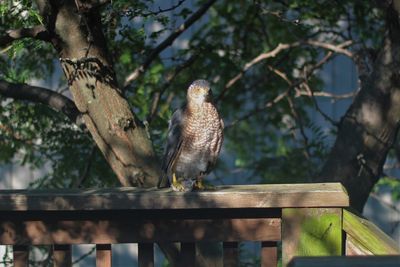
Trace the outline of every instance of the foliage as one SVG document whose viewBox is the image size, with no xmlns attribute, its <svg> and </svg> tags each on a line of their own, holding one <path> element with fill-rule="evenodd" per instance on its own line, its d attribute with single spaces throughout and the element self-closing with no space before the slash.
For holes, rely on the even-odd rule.
<svg viewBox="0 0 400 267">
<path fill-rule="evenodd" d="M 313 98 L 305 95 L 305 82 L 315 93 L 324 90 L 324 84 L 317 71 L 304 75 L 317 64 L 328 51 L 315 46 L 301 45 L 282 51 L 276 55 L 253 65 L 248 71 L 243 71 L 244 66 L 260 54 L 273 50 L 281 43 L 287 44 L 311 40 L 336 45 L 352 39 L 355 48 L 367 46 L 371 51 L 379 46 L 383 33 L 383 15 L 372 3 L 356 1 L 312 1 L 308 0 L 284 1 L 217 1 L 202 19 L 198 21 L 155 60 L 144 74 L 126 87 L 126 95 L 133 109 L 142 120 L 149 120 L 149 127 L 156 150 L 160 156 L 165 137 L 168 120 L 173 110 L 184 102 L 186 86 L 194 79 L 203 78 L 210 80 L 226 125 L 224 149 L 227 161 L 233 158 L 234 166 L 218 164 L 223 176 L 230 176 L 232 168 L 249 174 L 254 181 L 271 182 L 309 181 L 309 177 L 317 174 L 328 149 L 327 138 L 336 131 L 335 125 L 327 130 L 312 122 L 310 114 L 317 112 Z M 2 163 L 13 161 L 36 168 L 46 167 L 47 173 L 31 186 L 44 187 L 68 187 L 81 178 L 90 161 L 90 166 L 83 186 L 108 186 L 116 184 L 116 180 L 87 133 L 74 126 L 64 117 L 43 106 L 25 102 L 2 99 L 0 110 L 0 159 Z M 139 1 L 113 0 L 112 3 L 101 8 L 103 28 L 119 82 L 123 84 L 126 77 L 147 58 L 153 48 L 206 1 L 199 1 L 193 6 L 186 2 L 167 12 L 153 1 Z M 19 82 L 43 81 L 48 83 L 57 79 L 56 91 L 68 87 L 65 78 L 60 76 L 60 68 L 56 51 L 45 43 L 28 39 L 23 39 L 0 51 L 0 79 Z M 27 27 L 41 24 L 42 20 L 34 4 L 25 0 L 0 3 L 1 20 L 0 33 L 13 28 Z M 168 76 L 194 55 L 194 61 L 181 71 L 170 82 Z M 162 94 L 155 116 L 149 117 L 156 94 Z M 238 73 L 243 75 L 231 86 L 227 86 Z"/>
</svg>

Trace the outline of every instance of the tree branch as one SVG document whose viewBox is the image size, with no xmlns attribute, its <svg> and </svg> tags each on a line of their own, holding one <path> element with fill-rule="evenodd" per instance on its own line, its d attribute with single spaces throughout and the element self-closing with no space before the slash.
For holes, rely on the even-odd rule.
<svg viewBox="0 0 400 267">
<path fill-rule="evenodd" d="M 345 55 L 351 58 L 353 57 L 353 52 L 352 54 L 349 50 L 342 48 L 353 44 L 353 40 L 349 40 L 339 45 L 333 45 L 335 44 L 321 42 L 319 41 L 308 40 L 303 42 L 301 43 L 304 44 L 312 46 L 317 47 L 318 47 L 333 51 L 334 52 Z"/>
<path fill-rule="evenodd" d="M 217 0 L 209 0 L 194 13 L 182 24 L 168 37 L 155 48 L 144 61 L 141 65 L 134 70 L 125 80 L 124 85 L 124 89 L 132 82 L 138 78 L 141 74 L 145 72 L 150 65 L 157 57 L 161 52 L 173 43 L 175 39 L 176 39 L 185 31 L 195 22 L 202 17 L 211 6 Z"/>
<path fill-rule="evenodd" d="M 235 125 L 240 122 L 246 120 L 256 114 L 269 108 L 271 108 L 281 101 L 282 100 L 286 98 L 289 93 L 291 89 L 290 87 L 283 92 L 278 95 L 264 105 L 260 107 L 258 107 L 253 110 L 234 120 L 230 123 L 229 124 L 225 124 L 225 128 L 223 129 L 227 130 Z"/>
<path fill-rule="evenodd" d="M 198 58 L 198 54 L 193 54 L 190 58 L 174 68 L 171 72 L 166 75 L 165 81 L 160 90 L 153 95 L 152 102 L 150 112 L 146 119 L 149 124 L 157 113 L 161 97 L 169 86 L 171 85 L 171 83 L 180 72 L 185 69 L 192 65 L 194 61 Z"/>
<path fill-rule="evenodd" d="M 216 102 L 220 101 L 224 97 L 227 92 L 237 81 L 241 79 L 246 72 L 252 67 L 258 63 L 264 60 L 275 57 L 281 52 L 285 50 L 303 45 L 308 45 L 325 49 L 330 50 L 334 52 L 343 54 L 352 58 L 353 54 L 349 51 L 344 48 L 354 43 L 350 40 L 349 40 L 337 45 L 330 44 L 317 41 L 305 40 L 307 41 L 302 41 L 296 42 L 289 44 L 283 44 L 281 43 L 271 51 L 264 53 L 262 53 L 244 65 L 239 74 L 238 74 L 228 81 L 224 88 L 218 97 L 217 96 Z"/>
<path fill-rule="evenodd" d="M 274 73 L 282 79 L 288 84 L 289 88 L 261 107 L 259 107 L 251 111 L 239 118 L 230 123 L 225 125 L 225 129 L 235 126 L 239 122 L 245 120 L 258 113 L 266 109 L 270 108 L 279 102 L 286 97 L 292 89 L 300 86 L 306 84 L 308 77 L 313 74 L 316 70 L 320 68 L 327 62 L 331 59 L 334 53 L 330 50 L 321 60 L 314 65 L 309 68 L 301 79 L 293 82 L 288 78 L 286 74 L 277 69 L 270 65 L 267 66 L 269 70 Z M 276 56 L 276 54 L 289 47 L 285 44 L 285 45 L 280 44 L 273 50 L 269 52 L 260 55 L 245 65 L 244 69 L 247 71 L 250 67 L 262 60 L 267 58 Z M 301 90 L 300 92 L 296 97 L 303 95 L 306 95 L 312 97 L 317 109 L 327 119 L 322 112 L 316 102 L 314 96 L 318 96 L 335 97 L 335 96 L 325 92 L 318 92 L 308 91 L 304 94 Z M 352 41 L 346 41 L 332 48 L 336 50 L 340 50 L 352 44 Z M 346 94 L 344 95 L 337 96 L 337 99 L 348 97 L 350 96 Z M 337 123 L 333 123 L 333 120 L 328 120 L 334 124 L 332 125 L 337 125 Z M 357 93 L 352 93 L 351 92 L 352 96 Z M 219 97 L 224 93 L 222 92 Z M 299 43 L 293 43 L 296 45 Z M 230 83 L 228 81 L 227 85 Z M 235 82 L 241 77 L 236 80 Z"/>
<path fill-rule="evenodd" d="M 68 117 L 71 121 L 81 127 L 80 113 L 76 107 L 73 101 L 67 97 L 56 92 L 45 88 L 18 83 L 10 83 L 0 79 L 0 95 L 18 100 L 24 100 L 32 102 L 39 103 L 46 105 L 59 112 L 61 112 Z"/>
<path fill-rule="evenodd" d="M 148 16 L 152 15 L 156 16 L 162 13 L 167 12 L 174 10 L 183 4 L 186 0 L 179 0 L 178 3 L 175 4 L 168 8 L 163 9 L 160 7 L 159 6 L 157 11 L 151 11 L 147 13 L 141 14 L 141 15 L 145 17 Z"/>
<path fill-rule="evenodd" d="M 357 91 L 341 94 L 335 94 L 328 92 L 322 92 L 324 91 L 318 92 L 313 92 L 311 96 L 311 93 L 307 91 L 308 92 L 301 91 L 299 94 L 303 96 L 307 96 L 311 97 L 313 95 L 317 97 L 322 97 L 331 98 L 335 103 L 337 99 L 338 100 L 341 100 L 350 98 L 355 97 L 356 93 L 357 95 L 358 90 L 355 90 Z"/>
<path fill-rule="evenodd" d="M 49 33 L 43 25 L 37 25 L 37 26 L 30 28 L 25 28 L 10 30 L 6 31 L 5 35 L 1 36 L 0 37 L 0 47 L 4 47 L 8 45 L 14 41 L 17 40 L 25 38 L 32 38 L 45 41 L 50 41 L 50 37 Z"/>
</svg>

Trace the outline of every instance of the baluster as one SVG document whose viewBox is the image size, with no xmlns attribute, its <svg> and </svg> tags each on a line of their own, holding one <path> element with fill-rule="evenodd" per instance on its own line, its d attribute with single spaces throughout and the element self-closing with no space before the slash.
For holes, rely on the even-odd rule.
<svg viewBox="0 0 400 267">
<path fill-rule="evenodd" d="M 261 267 L 276 267 L 277 265 L 277 242 L 269 241 L 263 241 L 265 242 L 261 242 Z"/>
<path fill-rule="evenodd" d="M 139 243 L 138 246 L 138 263 L 139 267 L 153 267 L 154 265 L 154 244 L 152 243 Z"/>
<path fill-rule="evenodd" d="M 28 267 L 28 263 L 29 247 L 24 245 L 14 245 L 13 248 L 13 259 L 14 267 Z"/>
<path fill-rule="evenodd" d="M 238 242 L 224 242 L 223 245 L 223 266 L 226 267 L 235 267 L 239 266 L 239 257 Z"/>
<path fill-rule="evenodd" d="M 111 267 L 112 265 L 112 248 L 111 244 L 97 244 L 96 247 L 96 267 Z"/>
<path fill-rule="evenodd" d="M 191 242 L 182 242 L 181 245 L 181 253 L 179 261 L 179 266 L 185 267 L 188 266 L 195 266 L 196 258 L 196 254 L 195 243 Z"/>
<path fill-rule="evenodd" d="M 54 245 L 53 248 L 53 259 L 54 261 L 53 266 L 56 267 L 71 267 L 72 265 L 71 245 Z"/>
</svg>

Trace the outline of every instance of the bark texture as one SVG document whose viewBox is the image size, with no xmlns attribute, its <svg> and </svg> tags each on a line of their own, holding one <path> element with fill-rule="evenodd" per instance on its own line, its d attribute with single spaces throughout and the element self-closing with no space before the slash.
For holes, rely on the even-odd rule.
<svg viewBox="0 0 400 267">
<path fill-rule="evenodd" d="M 79 12 L 73 0 L 61 1 L 53 1 L 37 0 L 38 7 L 45 20 L 46 27 L 51 37 L 51 41 L 59 53 L 61 63 L 77 108 L 82 113 L 82 117 L 89 131 L 108 162 L 118 177 L 123 186 L 136 186 L 151 187 L 156 185 L 160 175 L 160 167 L 147 132 L 143 124 L 136 118 L 118 86 L 106 46 L 106 41 L 102 32 L 101 20 L 97 11 L 92 9 Z"/>
<path fill-rule="evenodd" d="M 380 178 L 386 157 L 395 140 L 399 128 L 400 114 L 400 34 L 399 17 L 394 5 L 387 7 L 387 33 L 377 57 L 374 62 L 371 74 L 361 84 L 361 89 L 351 106 L 342 119 L 336 140 L 326 163 L 323 168 L 320 176 L 315 180 L 330 182 L 334 181 L 341 182 L 349 193 L 351 206 L 361 211 L 373 187 Z"/>
</svg>

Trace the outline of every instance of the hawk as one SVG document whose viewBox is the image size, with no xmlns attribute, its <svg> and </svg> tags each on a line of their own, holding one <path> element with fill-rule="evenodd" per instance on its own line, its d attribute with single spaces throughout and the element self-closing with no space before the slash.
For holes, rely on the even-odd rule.
<svg viewBox="0 0 400 267">
<path fill-rule="evenodd" d="M 195 80 L 189 87 L 187 91 L 187 103 L 183 108 L 176 110 L 173 114 L 169 124 L 168 134 L 164 154 L 162 168 L 164 174 L 162 179 L 168 179 L 174 191 L 181 191 L 186 192 L 194 189 L 204 189 L 202 182 L 203 177 L 209 173 L 215 164 L 220 151 L 223 140 L 223 132 L 224 124 L 215 106 L 212 101 L 212 94 L 209 83 L 205 80 Z"/>
</svg>

